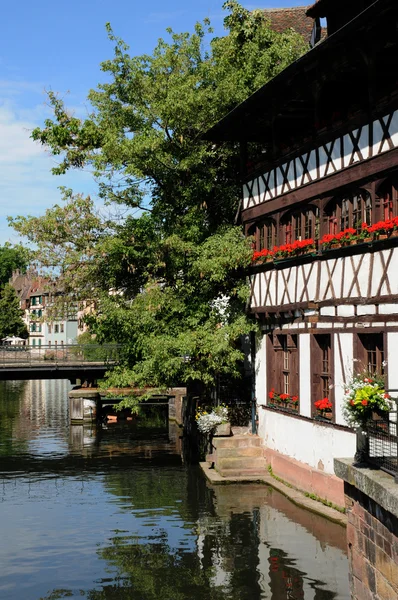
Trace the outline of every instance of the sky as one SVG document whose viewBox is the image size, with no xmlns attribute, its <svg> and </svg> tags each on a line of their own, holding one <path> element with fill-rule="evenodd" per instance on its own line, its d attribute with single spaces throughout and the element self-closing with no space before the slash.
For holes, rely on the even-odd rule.
<svg viewBox="0 0 398 600">
<path fill-rule="evenodd" d="M 223 35 L 223 18 L 227 13 L 221 9 L 223 0 L 168 0 L 71 0 L 60 4 L 52 0 L 20 0 L 16 2 L 6 0 L 2 4 L 2 34 L 0 38 L 0 244 L 19 241 L 16 235 L 8 225 L 6 216 L 29 215 L 40 215 L 60 200 L 59 185 L 70 187 L 76 192 L 89 193 L 95 197 L 96 185 L 89 170 L 69 173 L 63 176 L 55 176 L 50 173 L 55 161 L 44 148 L 30 139 L 30 133 L 34 127 L 43 125 L 44 119 L 52 116 L 46 102 L 46 90 L 52 90 L 64 97 L 67 107 L 82 118 L 90 109 L 86 99 L 88 91 L 104 79 L 99 63 L 113 56 L 113 47 L 105 32 L 105 23 L 110 22 L 116 35 L 129 44 L 131 55 L 151 53 L 158 39 L 167 36 L 165 29 L 171 26 L 176 32 L 192 31 L 195 22 L 209 16 L 217 35 Z M 240 0 L 247 9 L 298 6 L 306 4 L 299 0 L 275 0 L 268 2 L 249 3 Z"/>
</svg>

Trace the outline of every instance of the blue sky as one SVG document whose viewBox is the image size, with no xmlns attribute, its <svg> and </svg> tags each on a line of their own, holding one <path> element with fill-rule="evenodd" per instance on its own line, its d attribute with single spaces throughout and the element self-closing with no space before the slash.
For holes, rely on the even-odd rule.
<svg viewBox="0 0 398 600">
<path fill-rule="evenodd" d="M 46 209 L 59 201 L 58 186 L 65 185 L 82 192 L 95 194 L 96 187 L 88 170 L 59 177 L 52 176 L 50 171 L 55 159 L 49 156 L 44 149 L 30 139 L 30 131 L 50 115 L 46 103 L 45 90 L 51 89 L 66 97 L 66 103 L 79 116 L 85 114 L 87 91 L 101 81 L 100 62 L 112 56 L 113 48 L 106 35 L 105 22 L 111 22 L 114 32 L 128 43 L 132 54 L 151 53 L 159 37 L 164 37 L 166 27 L 171 27 L 176 31 L 191 31 L 195 22 L 209 16 L 217 34 L 222 35 L 224 13 L 221 0 L 170 0 L 166 2 L 159 0 L 70 0 L 64 3 L 45 0 L 11 2 L 6 0 L 2 6 L 2 34 L 0 38 L 0 243 L 18 240 L 6 220 L 7 215 L 40 215 Z M 296 0 L 276 0 L 269 2 L 261 1 L 257 4 L 240 2 L 249 9 L 296 6 L 305 4 Z"/>
</svg>

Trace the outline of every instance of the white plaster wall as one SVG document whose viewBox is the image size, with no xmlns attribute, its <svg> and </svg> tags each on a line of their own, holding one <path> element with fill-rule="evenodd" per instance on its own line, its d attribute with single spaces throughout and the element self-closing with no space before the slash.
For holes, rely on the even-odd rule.
<svg viewBox="0 0 398 600">
<path fill-rule="evenodd" d="M 398 332 L 388 332 L 387 337 L 387 358 L 388 380 L 388 389 L 398 389 L 398 368 L 397 364 L 398 350 Z M 394 393 L 393 396 L 398 396 L 398 393 Z"/>
<path fill-rule="evenodd" d="M 256 302 L 252 296 L 251 303 L 252 307 L 265 305 L 270 306 L 281 306 L 307 300 L 320 301 L 331 300 L 338 305 L 336 298 L 369 298 L 370 303 L 372 297 L 378 295 L 398 295 L 398 278 L 396 274 L 398 266 L 398 248 L 381 250 L 372 254 L 366 254 L 329 259 L 325 261 L 315 261 L 310 264 L 298 266 L 291 266 L 281 270 L 273 269 L 254 276 L 254 290 Z M 380 314 L 398 314 L 398 307 L 395 303 L 380 304 Z M 338 306 L 338 315 L 347 317 L 354 316 L 354 305 L 343 305 Z M 375 314 L 375 306 L 371 305 L 367 307 L 358 307 L 358 315 Z M 322 307 L 321 314 L 326 315 L 333 309 L 329 307 Z M 320 275 L 320 290 L 317 298 L 317 285 L 318 275 Z M 387 278 L 383 280 L 384 270 L 388 263 Z M 261 298 L 259 291 L 259 280 L 261 276 Z M 371 260 L 373 256 L 373 265 L 371 268 Z M 390 252 L 393 258 L 389 261 Z"/>
<path fill-rule="evenodd" d="M 300 334 L 299 338 L 299 384 L 300 382 L 299 391 L 300 414 L 311 418 L 311 361 L 310 338 L 310 334 Z"/>
<path fill-rule="evenodd" d="M 353 371 L 353 333 L 333 333 L 334 343 L 334 378 L 335 386 L 334 390 L 335 406 L 335 420 L 337 424 L 347 425 L 342 412 L 344 401 L 344 383 L 348 381 L 352 377 Z M 340 454 L 340 456 L 347 456 L 344 454 Z"/>
<path fill-rule="evenodd" d="M 267 394 L 267 382 L 266 359 L 266 334 L 260 334 L 256 339 L 256 355 L 255 362 L 256 384 L 256 397 L 258 405 L 262 405 L 266 404 Z"/>
<path fill-rule="evenodd" d="M 264 440 L 265 446 L 296 460 L 305 463 L 314 468 L 318 468 L 319 462 L 322 461 L 325 473 L 334 474 L 333 463 L 333 458 L 354 456 L 356 449 L 356 438 L 354 432 L 335 429 L 331 427 L 319 425 L 314 422 L 293 418 L 277 412 L 259 410 L 266 415 L 263 418 L 263 431 L 261 436 Z"/>
</svg>

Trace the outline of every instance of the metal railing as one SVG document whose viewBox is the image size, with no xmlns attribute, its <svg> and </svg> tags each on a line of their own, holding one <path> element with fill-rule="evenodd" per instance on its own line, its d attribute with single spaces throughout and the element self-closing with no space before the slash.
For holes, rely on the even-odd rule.
<svg viewBox="0 0 398 600">
<path fill-rule="evenodd" d="M 32 368 L 47 365 L 51 368 L 53 366 L 66 366 L 91 364 L 92 365 L 115 365 L 120 361 L 122 349 L 122 345 L 116 344 L 74 344 L 68 345 L 64 345 L 18 346 L 0 346 L 0 369 L 15 368 Z"/>
<path fill-rule="evenodd" d="M 373 416 L 366 425 L 367 440 L 366 445 L 366 460 L 369 464 L 377 467 L 395 477 L 396 484 L 398 481 L 398 425 L 397 421 L 398 417 L 398 400 L 395 399 L 396 408 L 388 413 L 382 414 L 373 414 Z M 389 392 L 397 392 L 398 390 L 389 390 Z"/>
</svg>

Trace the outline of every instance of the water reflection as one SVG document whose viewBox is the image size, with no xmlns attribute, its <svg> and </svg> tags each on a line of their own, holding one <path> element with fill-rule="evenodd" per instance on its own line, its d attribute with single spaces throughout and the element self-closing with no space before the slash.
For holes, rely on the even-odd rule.
<svg viewBox="0 0 398 600">
<path fill-rule="evenodd" d="M 206 483 L 197 467 L 187 467 L 182 463 L 180 431 L 162 417 L 146 418 L 136 422 L 112 423 L 105 429 L 100 427 L 70 428 L 68 424 L 66 382 L 23 382 L 3 385 L 0 392 L 0 503 L 2 515 L 0 545 L 0 597 L 5 600 L 75 598 L 94 600 L 155 600 L 210 599 L 252 600 L 263 599 L 348 600 L 348 570 L 345 552 L 345 533 L 342 528 L 296 507 L 281 495 L 265 486 L 253 485 L 218 486 L 213 489 Z"/>
</svg>

